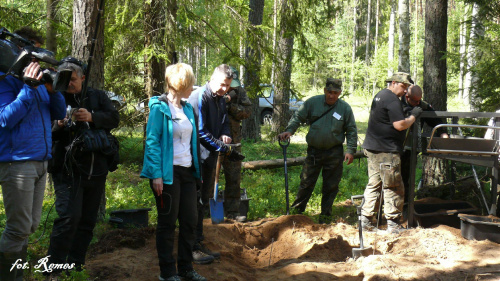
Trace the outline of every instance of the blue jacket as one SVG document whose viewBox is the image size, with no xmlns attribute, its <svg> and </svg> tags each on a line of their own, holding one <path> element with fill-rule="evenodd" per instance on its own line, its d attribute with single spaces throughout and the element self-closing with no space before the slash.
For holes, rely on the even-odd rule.
<svg viewBox="0 0 500 281">
<path fill-rule="evenodd" d="M 66 107 L 64 99 L 60 92 L 49 94 L 43 85 L 34 88 L 24 84 L 21 80 L 9 75 L 0 81 L 0 162 L 24 161 L 28 160 L 33 161 L 40 161 L 49 160 L 51 157 L 52 140 L 51 135 L 51 120 L 64 118 L 66 114 Z"/>
<path fill-rule="evenodd" d="M 208 82 L 206 85 L 193 91 L 188 100 L 189 103 L 196 109 L 195 114 L 198 119 L 198 123 L 200 142 L 204 147 L 210 151 L 215 151 L 226 152 L 228 148 L 220 138 L 223 135 L 231 136 L 229 125 L 229 120 L 227 112 L 225 99 L 214 94 L 213 95 Z"/>
<path fill-rule="evenodd" d="M 143 167 L 140 177 L 147 178 L 153 179 L 158 178 L 162 178 L 164 184 L 173 184 L 173 126 L 171 114 L 168 104 L 159 97 L 155 96 L 150 99 L 149 104 L 150 112 L 146 132 L 146 140 Z M 199 146 L 196 122 L 192 106 L 188 103 L 182 102 L 183 110 L 193 127 L 191 143 L 191 152 L 195 169 L 194 177 L 200 179 L 199 151 Z"/>
</svg>

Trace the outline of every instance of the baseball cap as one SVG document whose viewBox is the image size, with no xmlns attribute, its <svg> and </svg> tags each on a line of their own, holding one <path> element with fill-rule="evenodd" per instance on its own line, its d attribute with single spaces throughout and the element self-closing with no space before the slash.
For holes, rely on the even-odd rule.
<svg viewBox="0 0 500 281">
<path fill-rule="evenodd" d="M 241 86 L 241 84 L 238 78 L 239 74 L 238 69 L 237 71 L 235 67 L 230 66 L 233 72 L 233 77 L 232 81 L 230 85 L 231 88 L 235 88 Z"/>
<path fill-rule="evenodd" d="M 328 78 L 327 77 L 325 88 L 328 91 L 341 91 L 342 86 L 342 82 L 340 79 Z"/>
<path fill-rule="evenodd" d="M 401 83 L 410 84 L 414 84 L 414 82 L 411 78 L 410 74 L 403 72 L 397 72 L 385 80 L 385 82 L 389 83 L 393 81 Z"/>
</svg>

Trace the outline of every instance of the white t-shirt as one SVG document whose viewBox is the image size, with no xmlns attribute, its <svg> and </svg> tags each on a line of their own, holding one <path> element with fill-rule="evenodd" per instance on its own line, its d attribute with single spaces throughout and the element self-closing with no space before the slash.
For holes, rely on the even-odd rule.
<svg viewBox="0 0 500 281">
<path fill-rule="evenodd" d="M 173 121 L 173 165 L 176 166 L 191 167 L 192 163 L 192 157 L 190 148 L 191 144 L 192 131 L 193 131 L 191 123 L 185 114 L 182 107 L 180 108 L 175 107 L 171 102 L 169 105 Z"/>
</svg>

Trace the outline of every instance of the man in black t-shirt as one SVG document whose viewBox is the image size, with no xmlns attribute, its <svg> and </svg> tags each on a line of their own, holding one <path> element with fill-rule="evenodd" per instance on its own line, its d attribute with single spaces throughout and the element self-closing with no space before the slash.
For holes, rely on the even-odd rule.
<svg viewBox="0 0 500 281">
<path fill-rule="evenodd" d="M 406 130 L 413 124 L 422 111 L 421 107 L 415 107 L 408 118 L 405 118 L 399 97 L 405 94 L 408 88 L 413 82 L 409 74 L 402 72 L 397 72 L 387 79 L 388 87 L 377 93 L 372 102 L 366 137 L 362 146 L 365 154 L 368 158 L 368 173 L 369 179 L 364 194 L 365 201 L 362 207 L 362 225 L 365 230 L 374 230 L 372 222 L 378 202 L 382 192 L 384 199 L 384 211 L 388 224 L 388 233 L 397 233 L 401 232 L 400 220 L 402 216 L 404 191 L 404 187 L 401 176 L 401 162 L 400 155 L 403 151 L 403 144 Z"/>
</svg>

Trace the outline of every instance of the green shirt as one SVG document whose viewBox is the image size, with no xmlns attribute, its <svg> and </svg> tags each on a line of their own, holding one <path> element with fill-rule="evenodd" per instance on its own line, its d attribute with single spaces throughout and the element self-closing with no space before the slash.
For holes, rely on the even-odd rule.
<svg viewBox="0 0 500 281">
<path fill-rule="evenodd" d="M 347 152 L 352 154 L 356 152 L 357 144 L 357 129 L 354 116 L 350 105 L 344 101 L 339 99 L 334 105 L 332 110 L 312 124 L 306 137 L 306 141 L 310 147 L 321 149 L 328 149 L 338 145 L 342 145 L 345 139 L 347 139 Z M 305 123 L 309 124 L 319 117 L 331 107 L 325 101 L 325 95 L 317 95 L 306 100 L 300 107 L 291 119 L 287 126 L 286 131 L 294 134 L 301 123 Z"/>
</svg>

